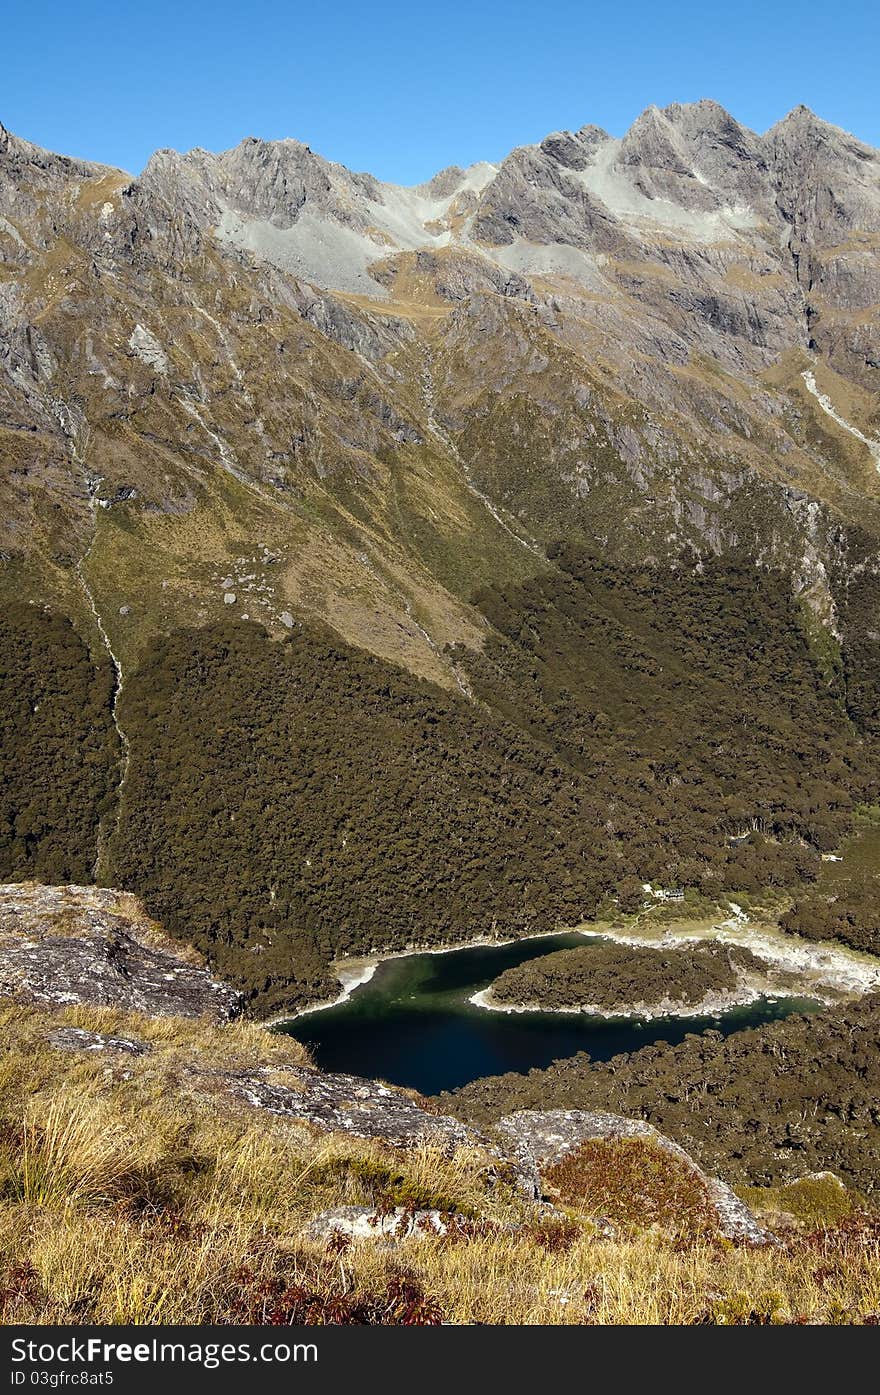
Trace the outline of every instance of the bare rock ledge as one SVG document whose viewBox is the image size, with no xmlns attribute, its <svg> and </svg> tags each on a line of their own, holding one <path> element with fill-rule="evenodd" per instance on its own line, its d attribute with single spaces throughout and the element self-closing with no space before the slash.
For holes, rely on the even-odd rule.
<svg viewBox="0 0 880 1395">
<path fill-rule="evenodd" d="M 136 898 L 119 891 L 94 887 L 13 884 L 0 886 L 0 993 L 24 1001 L 56 1005 L 81 1004 L 116 1007 L 155 1016 L 206 1017 L 221 1023 L 240 1015 L 242 996 L 226 984 L 214 979 L 195 953 L 168 940 L 160 928 L 145 915 Z"/>
</svg>

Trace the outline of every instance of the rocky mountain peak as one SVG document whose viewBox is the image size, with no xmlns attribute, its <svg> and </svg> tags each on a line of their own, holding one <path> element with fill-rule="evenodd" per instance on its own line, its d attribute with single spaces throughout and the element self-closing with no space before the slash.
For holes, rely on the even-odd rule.
<svg viewBox="0 0 880 1395">
<path fill-rule="evenodd" d="M 720 104 L 704 100 L 691 104 L 673 104 L 664 109 L 650 108 L 635 122 L 621 143 L 617 164 L 632 168 L 636 189 L 650 197 L 667 199 L 677 206 L 694 211 L 719 209 L 737 204 L 763 211 L 769 200 L 769 179 L 757 136 L 737 122 Z"/>
<path fill-rule="evenodd" d="M 721 105 L 706 98 L 691 104 L 673 104 L 665 108 L 663 113 L 702 171 L 702 161 L 712 158 L 712 152 L 726 152 L 726 158 L 732 162 L 763 161 L 759 137 L 751 130 L 740 123 Z"/>
<path fill-rule="evenodd" d="M 656 106 L 648 106 L 632 124 L 622 140 L 618 159 L 620 164 L 645 164 L 679 174 L 688 174 L 692 173 L 683 149 L 677 137 L 674 124 L 666 113 Z"/>
<path fill-rule="evenodd" d="M 806 104 L 798 104 L 768 130 L 768 137 L 774 133 L 786 134 L 791 139 L 802 139 L 805 132 L 813 132 L 820 134 L 837 132 L 841 135 L 846 135 L 843 131 L 820 118 Z"/>
<path fill-rule="evenodd" d="M 544 138 L 540 145 L 541 151 L 552 158 L 559 164 L 574 170 L 583 170 L 589 163 L 592 152 L 601 139 L 609 138 L 597 128 L 586 127 L 574 134 L 568 131 L 555 132 Z M 589 133 L 596 131 L 596 139 L 591 139 Z"/>
<path fill-rule="evenodd" d="M 466 177 L 466 171 L 458 165 L 450 165 L 439 171 L 429 180 L 418 186 L 416 192 L 430 198 L 441 198 L 450 196 L 458 190 Z"/>
<path fill-rule="evenodd" d="M 820 119 L 807 107 L 799 106 L 768 131 L 761 141 L 778 191 L 778 204 L 802 242 L 827 242 L 851 231 L 880 232 L 880 154 L 841 129 Z"/>
<path fill-rule="evenodd" d="M 66 179 L 86 179 L 121 173 L 112 167 L 98 163 L 53 153 L 11 132 L 0 122 L 0 174 L 9 181 L 23 177 L 25 169 L 30 170 L 30 177 L 42 182 L 59 184 Z M 0 198 L 5 191 L 0 186 Z"/>
<path fill-rule="evenodd" d="M 762 140 L 772 159 L 778 162 L 798 161 L 803 171 L 818 164 L 841 173 L 846 169 L 855 170 L 861 164 L 872 167 L 876 177 L 878 165 L 878 152 L 842 129 L 818 117 L 807 106 L 799 105 L 769 129 Z"/>
<path fill-rule="evenodd" d="M 449 598 L 459 564 L 437 561 L 386 515 L 394 474 L 421 451 L 423 479 L 441 477 L 445 508 L 420 500 L 458 558 L 462 492 L 482 550 L 484 528 L 521 563 L 570 528 L 581 529 L 596 479 L 609 469 L 638 536 L 625 546 L 662 555 L 686 533 L 693 547 L 720 550 L 737 529 L 726 516 L 752 473 L 769 488 L 782 459 L 789 484 L 843 512 L 875 492 L 873 394 L 879 390 L 877 234 L 880 230 L 880 168 L 877 153 L 801 108 L 760 137 L 714 101 L 648 107 L 621 139 L 589 123 L 513 150 L 500 164 L 451 165 L 412 189 L 348 170 L 295 139 L 269 141 L 252 134 L 226 152 L 157 150 L 139 178 L 44 151 L 3 129 L 0 135 L 0 254 L 21 275 L 0 286 L 0 393 L 13 456 L 0 549 L 14 559 L 41 557 L 38 592 L 81 597 L 82 586 L 58 576 L 56 560 L 82 557 L 94 519 L 83 481 L 83 442 L 89 442 L 89 469 L 146 529 L 149 509 L 181 519 L 170 530 L 181 550 L 143 609 L 162 617 L 174 611 L 169 575 L 187 576 L 186 620 L 242 614 L 281 625 L 307 594 L 335 624 L 341 611 L 316 559 L 298 540 L 285 570 L 268 573 L 265 608 L 222 580 L 231 573 L 223 545 L 210 580 L 195 572 L 187 529 L 227 476 L 249 491 L 248 507 L 269 509 L 283 538 L 294 524 L 306 539 L 342 497 L 370 535 L 333 538 L 358 582 L 346 636 L 452 682 L 444 646 L 469 630 L 467 600 Z M 804 505 L 795 524 L 784 494 L 782 522 L 766 546 L 818 587 L 816 604 L 829 611 L 825 542 L 790 537 L 813 518 Z M 57 547 L 44 480 L 47 459 L 53 462 L 66 542 Z M 146 632 L 130 623 L 128 595 L 114 627 L 132 662 Z M 527 437 L 535 451 L 531 474 L 498 506 Z M 411 571 L 401 587 L 373 556 L 399 547 Z M 101 513 L 101 539 L 114 537 L 115 504 Z M 415 598 L 426 584 L 438 609 L 434 618 Z M 506 508 L 514 508 L 537 551 L 525 545 Z M 837 451 L 856 471 L 857 485 L 841 472 Z M 649 549 L 641 534 L 647 518 L 657 533 Z M 819 397 L 809 394 L 803 372 L 813 371 Z M 673 481 L 654 494 L 658 469 Z"/>
</svg>

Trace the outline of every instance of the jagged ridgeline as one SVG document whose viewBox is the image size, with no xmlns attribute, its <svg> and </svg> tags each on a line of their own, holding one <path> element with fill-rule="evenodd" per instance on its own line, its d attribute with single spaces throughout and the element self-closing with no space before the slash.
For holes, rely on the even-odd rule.
<svg viewBox="0 0 880 1395">
<path fill-rule="evenodd" d="M 93 661 L 88 648 L 67 619 L 27 604 L 11 604 L 0 613 L 0 878 L 8 880 L 36 879 L 48 883 L 91 882 L 97 854 L 101 821 L 114 810 L 119 768 L 119 745 L 111 714 L 114 676 L 110 660 Z"/>
</svg>

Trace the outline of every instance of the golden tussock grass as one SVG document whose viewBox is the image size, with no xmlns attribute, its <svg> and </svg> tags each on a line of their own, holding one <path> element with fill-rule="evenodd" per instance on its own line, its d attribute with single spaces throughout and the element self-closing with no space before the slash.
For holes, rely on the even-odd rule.
<svg viewBox="0 0 880 1395">
<path fill-rule="evenodd" d="M 428 1146 L 405 1152 L 270 1116 L 192 1087 L 189 1072 L 302 1064 L 296 1043 L 244 1023 L 224 1028 L 75 1007 L 53 1015 L 10 1005 L 0 1015 L 4 1053 L 0 1061 L 0 1320 L 7 1323 L 422 1322 L 604 1324 L 870 1322 L 880 1313 L 880 1221 L 833 1181 L 749 1194 L 750 1202 L 783 1221 L 778 1244 L 760 1247 L 731 1245 L 706 1228 L 675 1225 L 676 1179 L 661 1177 L 653 1154 L 645 1176 L 670 1203 L 665 1213 L 655 1205 L 647 1225 L 613 1193 L 617 1175 L 632 1193 L 633 1177 L 616 1156 L 588 1156 L 556 1178 L 560 1214 L 541 1219 L 510 1185 L 492 1179 L 486 1156 L 476 1149 L 446 1157 Z M 377 1213 L 431 1209 L 456 1217 L 446 1235 L 418 1231 L 392 1245 L 342 1239 L 305 1240 L 302 1230 L 317 1213 L 343 1205 L 364 1205 Z M 60 1024 L 148 1040 L 153 1049 L 145 1056 L 52 1050 L 46 1033 Z M 618 1216 L 616 1236 L 609 1239 L 589 1217 L 601 1206 Z"/>
</svg>

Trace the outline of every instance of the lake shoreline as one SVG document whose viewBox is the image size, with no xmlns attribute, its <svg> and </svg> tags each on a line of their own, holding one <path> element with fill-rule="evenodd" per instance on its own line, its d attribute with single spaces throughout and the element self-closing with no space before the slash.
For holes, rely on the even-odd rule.
<svg viewBox="0 0 880 1395">
<path fill-rule="evenodd" d="M 636 1004 L 630 1013 L 582 1006 L 549 1008 L 497 1003 L 490 1000 L 491 984 L 467 1000 L 482 1011 L 542 1012 L 600 1016 L 610 1021 L 637 1020 L 650 1021 L 665 1017 L 710 1017 L 769 998 L 803 998 L 826 1004 L 880 990 L 880 961 L 875 956 L 848 949 L 835 943 L 806 941 L 763 922 L 751 921 L 735 902 L 727 902 L 732 915 L 725 919 L 704 918 L 697 922 L 679 921 L 640 933 L 638 922 L 630 928 L 585 922 L 577 926 L 501 938 L 478 937 L 439 945 L 426 944 L 338 960 L 332 967 L 340 982 L 340 993 L 266 1021 L 267 1028 L 281 1028 L 302 1018 L 346 1004 L 358 988 L 369 983 L 382 963 L 424 955 L 441 955 L 482 948 L 496 948 L 569 936 L 600 938 L 638 948 L 671 948 L 679 950 L 708 941 L 738 945 L 752 950 L 772 968 L 801 977 L 799 984 L 766 985 L 763 992 L 755 985 L 748 985 L 749 997 L 731 989 L 731 1001 L 719 1008 L 698 1004 L 691 1008 Z"/>
<path fill-rule="evenodd" d="M 773 1004 L 783 998 L 804 1000 L 821 1004 L 827 1000 L 812 997 L 808 994 L 775 992 L 771 993 L 746 986 L 728 993 L 709 994 L 697 1003 L 690 1004 L 666 999 L 650 1004 L 640 1002 L 607 1006 L 592 1004 L 581 1004 L 569 1006 L 549 1006 L 534 1002 L 526 1004 L 507 1003 L 493 998 L 491 988 L 479 991 L 468 999 L 471 1004 L 486 1011 L 515 1014 L 550 1014 L 581 1015 L 609 1021 L 655 1021 L 667 1018 L 684 1019 L 717 1018 L 739 1007 L 748 1007 L 763 1001 Z"/>
<path fill-rule="evenodd" d="M 276 1029 L 302 1042 L 320 1069 L 373 1078 L 433 1095 L 487 1076 L 545 1068 L 555 1061 L 586 1051 L 593 1060 L 606 1060 L 664 1041 L 673 1044 L 715 1027 L 723 1036 L 799 1013 L 811 1013 L 817 1005 L 804 999 L 761 1000 L 729 1010 L 716 1017 L 670 1016 L 657 1021 L 628 1017 L 608 1019 L 577 1013 L 530 1013 L 515 1016 L 478 1009 L 467 999 L 490 986 L 501 972 L 565 947 L 589 954 L 601 941 L 565 932 L 556 938 L 530 937 L 507 943 L 432 954 L 397 954 L 398 959 L 361 988 L 353 986 L 373 965 L 347 963 L 344 989 L 353 999 L 332 1011 L 312 1013 Z M 675 996 L 676 988 L 635 981 L 620 985 L 620 996 L 658 998 L 664 993 Z M 691 995 L 736 987 L 727 983 L 694 983 Z M 531 997 L 531 985 L 524 983 L 522 997 Z"/>
<path fill-rule="evenodd" d="M 273 1028 L 346 1003 L 357 989 L 369 982 L 382 964 L 400 959 L 424 955 L 440 955 L 482 948 L 499 948 L 511 945 L 570 935 L 588 936 L 598 933 L 581 927 L 567 927 L 525 935 L 502 938 L 488 938 L 484 936 L 438 945 L 425 944 L 400 950 L 389 950 L 366 956 L 346 958 L 330 966 L 340 979 L 341 991 L 335 998 L 316 1002 L 266 1021 L 263 1025 Z"/>
</svg>

